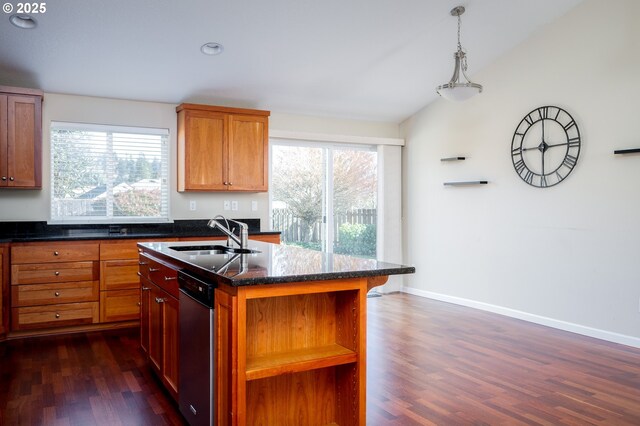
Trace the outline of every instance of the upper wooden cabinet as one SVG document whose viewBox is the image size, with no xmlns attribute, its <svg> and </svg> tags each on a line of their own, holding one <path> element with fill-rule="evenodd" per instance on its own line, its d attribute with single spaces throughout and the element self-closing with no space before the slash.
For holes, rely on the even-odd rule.
<svg viewBox="0 0 640 426">
<path fill-rule="evenodd" d="M 0 188 L 42 189 L 42 105 L 43 95 L 42 91 L 31 89 L 24 89 L 4 86 L 0 86 Z"/>
<path fill-rule="evenodd" d="M 231 191 L 264 192 L 268 190 L 268 123 L 269 111 L 245 109 L 192 104 L 182 104 L 177 107 L 178 119 L 178 191 Z"/>
</svg>

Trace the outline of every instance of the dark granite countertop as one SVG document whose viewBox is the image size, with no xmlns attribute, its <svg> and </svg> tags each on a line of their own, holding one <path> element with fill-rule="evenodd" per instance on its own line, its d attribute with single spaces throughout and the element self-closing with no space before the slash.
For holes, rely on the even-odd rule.
<svg viewBox="0 0 640 426">
<path fill-rule="evenodd" d="M 208 250 L 190 251 L 178 251 L 170 248 L 178 246 L 203 246 L 221 244 L 217 241 L 177 242 L 158 242 L 140 243 L 137 245 L 158 258 L 169 262 L 215 283 L 223 283 L 233 286 L 239 286 L 353 278 L 415 273 L 414 267 L 383 262 L 375 260 L 343 255 L 331 254 L 287 245 L 266 243 L 250 240 L 248 248 L 259 252 L 248 254 L 210 254 Z"/>
<path fill-rule="evenodd" d="M 35 242 L 104 239 L 154 239 L 188 237 L 197 237 L 224 236 L 219 230 L 213 230 L 207 226 L 208 219 L 197 220 L 177 220 L 171 223 L 144 224 L 90 225 L 50 225 L 45 222 L 0 222 L 0 243 L 23 242 Z M 260 219 L 236 219 L 249 224 L 249 235 L 279 235 L 279 231 L 260 231 Z"/>
</svg>

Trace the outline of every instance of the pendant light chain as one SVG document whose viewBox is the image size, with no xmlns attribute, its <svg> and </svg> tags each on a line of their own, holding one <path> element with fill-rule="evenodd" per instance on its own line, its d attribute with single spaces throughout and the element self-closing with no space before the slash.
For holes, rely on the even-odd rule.
<svg viewBox="0 0 640 426">
<path fill-rule="evenodd" d="M 458 51 L 462 53 L 463 53 L 463 49 L 462 48 L 460 39 L 461 37 L 461 14 L 457 14 L 458 26 L 457 34 L 458 42 Z M 461 66 L 464 72 L 468 71 L 467 70 L 467 61 L 465 53 L 460 55 L 461 59 Z"/>
</svg>

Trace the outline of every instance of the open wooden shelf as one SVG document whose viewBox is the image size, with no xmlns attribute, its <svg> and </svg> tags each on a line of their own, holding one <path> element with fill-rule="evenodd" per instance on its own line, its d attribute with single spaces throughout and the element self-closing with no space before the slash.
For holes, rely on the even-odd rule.
<svg viewBox="0 0 640 426">
<path fill-rule="evenodd" d="M 333 344 L 321 347 L 307 348 L 275 354 L 267 354 L 247 360 L 246 375 L 246 380 L 253 380 L 285 374 L 294 373 L 316 369 L 351 363 L 357 361 L 357 353 L 338 344 Z"/>
</svg>

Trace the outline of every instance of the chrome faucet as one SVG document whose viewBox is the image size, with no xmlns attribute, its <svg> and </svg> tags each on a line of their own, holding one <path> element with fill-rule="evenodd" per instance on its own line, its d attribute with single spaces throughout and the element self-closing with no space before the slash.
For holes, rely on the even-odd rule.
<svg viewBox="0 0 640 426">
<path fill-rule="evenodd" d="M 227 219 L 221 215 L 217 215 L 212 219 L 208 222 L 208 226 L 214 229 L 219 228 L 228 238 L 228 240 L 232 240 L 237 244 L 243 249 L 247 247 L 248 243 L 248 227 L 246 223 L 236 221 L 231 219 Z M 235 223 L 239 226 L 238 237 L 234 233 L 235 228 L 230 229 L 229 222 Z M 221 223 L 218 219 L 225 221 L 226 226 Z"/>
</svg>

